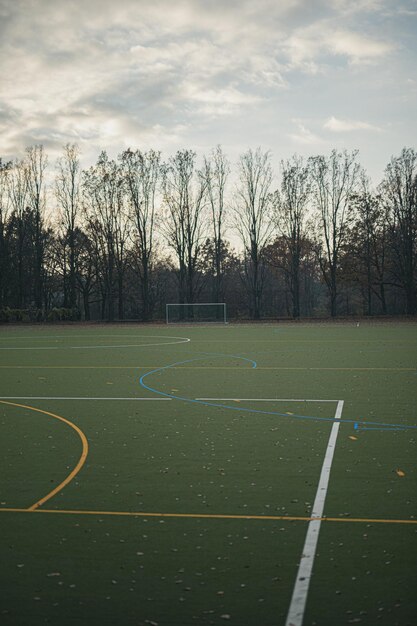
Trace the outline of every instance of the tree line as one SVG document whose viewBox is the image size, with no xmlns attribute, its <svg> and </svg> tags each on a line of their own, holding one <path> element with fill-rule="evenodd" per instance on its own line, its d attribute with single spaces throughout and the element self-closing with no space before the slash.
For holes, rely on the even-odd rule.
<svg viewBox="0 0 417 626">
<path fill-rule="evenodd" d="M 104 150 L 93 166 L 82 170 L 78 145 L 68 143 L 53 168 L 42 145 L 28 146 L 23 157 L 10 162 L 0 160 L 0 321 L 78 319 L 157 321 L 165 316 L 165 303 L 226 302 L 232 319 L 353 315 L 417 314 L 417 152 L 405 147 L 399 156 L 392 157 L 378 186 L 373 187 L 355 151 L 332 152 L 305 159 L 296 155 L 280 163 L 279 185 L 275 188 L 271 154 L 260 149 L 243 152 L 234 168 L 220 145 L 199 162 L 195 151 L 184 148 L 165 161 L 159 151 L 127 150 L 112 160 Z"/>
</svg>

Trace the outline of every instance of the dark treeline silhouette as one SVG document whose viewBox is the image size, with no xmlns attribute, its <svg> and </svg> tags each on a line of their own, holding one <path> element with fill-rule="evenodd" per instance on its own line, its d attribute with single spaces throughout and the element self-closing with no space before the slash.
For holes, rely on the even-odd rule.
<svg viewBox="0 0 417 626">
<path fill-rule="evenodd" d="M 28 147 L 23 158 L 10 162 L 0 161 L 0 321 L 113 320 L 128 319 L 146 321 L 164 319 L 166 303 L 227 302 L 229 319 L 417 314 L 417 152 L 406 148 L 398 156 L 392 157 L 378 186 L 373 188 L 358 160 L 358 152 L 337 151 L 304 159 L 298 156 L 281 162 L 278 188 L 273 186 L 274 176 L 270 154 L 259 149 L 244 152 L 234 169 L 220 146 L 203 159 L 200 168 L 194 151 L 183 149 L 164 162 L 159 151 L 126 150 L 114 161 L 103 151 L 94 165 L 82 170 L 78 146 L 67 144 L 54 167 L 50 167 L 42 145 Z"/>
</svg>

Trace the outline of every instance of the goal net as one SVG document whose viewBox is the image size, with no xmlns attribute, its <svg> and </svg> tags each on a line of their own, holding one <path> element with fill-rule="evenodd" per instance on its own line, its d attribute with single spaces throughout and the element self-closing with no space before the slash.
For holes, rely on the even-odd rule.
<svg viewBox="0 0 417 626">
<path fill-rule="evenodd" d="M 171 304 L 166 304 L 166 324 L 181 323 L 227 323 L 226 314 L 226 303 L 206 303 L 184 304 L 173 303 Z"/>
</svg>

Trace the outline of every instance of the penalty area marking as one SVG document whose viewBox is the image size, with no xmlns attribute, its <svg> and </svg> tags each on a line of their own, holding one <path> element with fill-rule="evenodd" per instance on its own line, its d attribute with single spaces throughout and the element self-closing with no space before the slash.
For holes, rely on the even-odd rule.
<svg viewBox="0 0 417 626">
<path fill-rule="evenodd" d="M 318 540 L 330 475 L 331 468 L 340 424 L 344 401 L 339 399 L 337 406 L 333 425 L 331 431 L 322 467 L 318 486 L 311 516 L 297 574 L 294 588 L 285 626 L 300 626 L 302 625 L 309 588 Z"/>
</svg>

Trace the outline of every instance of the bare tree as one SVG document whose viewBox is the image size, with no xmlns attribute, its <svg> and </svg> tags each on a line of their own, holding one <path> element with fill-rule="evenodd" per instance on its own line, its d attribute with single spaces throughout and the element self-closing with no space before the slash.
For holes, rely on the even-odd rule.
<svg viewBox="0 0 417 626">
<path fill-rule="evenodd" d="M 66 144 L 63 156 L 58 159 L 57 166 L 57 173 L 55 181 L 55 191 L 60 209 L 60 224 L 63 231 L 62 235 L 64 244 L 64 250 L 67 246 L 69 250 L 69 266 L 67 271 L 66 256 L 64 259 L 64 306 L 71 308 L 76 308 L 76 235 L 77 219 L 79 214 L 81 202 L 80 191 L 80 181 L 81 173 L 80 169 L 79 150 L 77 145 L 73 144 Z"/>
<path fill-rule="evenodd" d="M 203 240 L 205 222 L 204 209 L 205 184 L 202 178 L 195 175 L 195 153 L 190 150 L 178 151 L 163 169 L 163 193 L 166 212 L 161 226 L 168 245 L 175 253 L 178 263 L 179 297 L 181 303 L 193 303 L 198 292 L 197 267 L 201 247 Z"/>
<path fill-rule="evenodd" d="M 121 164 L 126 190 L 129 218 L 134 228 L 134 239 L 136 248 L 138 252 L 138 267 L 142 300 L 142 317 L 145 321 L 150 318 L 152 310 L 152 286 L 151 282 L 154 257 L 155 224 L 156 216 L 156 195 L 160 174 L 160 153 L 152 150 L 146 153 L 128 150 L 121 155 Z"/>
<path fill-rule="evenodd" d="M 284 269 L 286 274 L 292 302 L 292 316 L 297 319 L 300 315 L 300 270 L 303 244 L 305 237 L 307 206 L 310 194 L 310 184 L 308 167 L 304 163 L 302 158 L 294 155 L 291 160 L 281 161 L 282 177 L 280 191 L 276 191 L 273 198 L 274 218 L 278 231 L 284 242 L 287 252 L 285 256 L 287 262 Z"/>
<path fill-rule="evenodd" d="M 84 172 L 83 178 L 84 212 L 97 254 L 96 256 L 103 290 L 102 298 L 103 306 L 102 310 L 107 309 L 107 319 L 112 322 L 114 318 L 114 301 L 116 282 L 118 292 L 119 318 L 123 320 L 123 280 L 126 263 L 126 246 L 128 231 L 126 216 L 124 208 L 123 182 L 118 165 L 114 160 L 109 160 L 106 152 L 102 152 L 95 167 Z"/>
<path fill-rule="evenodd" d="M 227 298 L 231 315 L 246 315 L 248 306 L 255 320 L 263 315 L 312 315 L 323 310 L 325 300 L 332 315 L 346 311 L 357 314 L 417 313 L 417 151 L 406 148 L 389 162 L 381 186 L 373 190 L 360 165 L 357 152 L 338 151 L 304 160 L 296 156 L 281 162 L 282 179 L 277 190 L 271 194 L 272 171 L 270 154 L 259 149 L 246 151 L 239 159 L 233 195 L 228 193 L 231 174 L 229 162 L 219 145 L 198 164 L 193 150 L 182 150 L 162 165 L 160 152 L 125 151 L 114 161 L 103 151 L 94 166 L 82 173 L 77 145 L 66 144 L 56 166 L 54 184 L 55 200 L 49 192 L 47 157 L 41 144 L 27 148 L 22 158 L 11 163 L 0 162 L 0 320 L 59 319 L 69 313 L 60 307 L 84 309 L 85 319 L 99 315 L 110 320 L 140 310 L 143 320 L 161 313 L 166 300 L 186 303 Z M 225 232 L 232 225 L 243 244 L 235 255 Z M 58 207 L 61 211 L 53 229 L 48 228 L 51 210 Z"/>
<path fill-rule="evenodd" d="M 417 151 L 404 148 L 399 157 L 393 157 L 385 170 L 385 177 L 381 187 L 385 203 L 389 210 L 390 223 L 392 242 L 397 264 L 397 273 L 398 279 L 404 291 L 406 300 L 406 312 L 412 315 L 417 312 L 417 298 L 416 294 L 417 284 Z"/>
<path fill-rule="evenodd" d="M 358 151 L 339 153 L 334 149 L 329 157 L 317 156 L 309 158 L 309 164 L 312 186 L 312 195 L 315 212 L 315 220 L 317 243 L 316 249 L 323 277 L 330 296 L 330 309 L 332 318 L 337 315 L 338 284 L 338 268 L 341 251 L 346 241 L 349 230 L 354 218 L 354 205 L 351 200 L 356 190 L 361 169 L 356 160 Z"/>
<path fill-rule="evenodd" d="M 13 263 L 16 276 L 17 288 L 13 285 L 17 294 L 16 302 L 19 308 L 23 307 L 25 303 L 25 290 L 26 292 L 24 265 L 24 252 L 27 226 L 25 216 L 27 211 L 28 193 L 28 169 L 26 160 L 22 159 L 14 162 L 12 167 L 11 174 L 8 180 L 8 190 L 12 215 L 12 228 L 14 229 L 15 251 Z"/>
<path fill-rule="evenodd" d="M 225 253 L 224 228 L 226 211 L 225 198 L 225 190 L 228 177 L 230 173 L 230 163 L 219 145 L 211 154 L 209 158 L 204 157 L 204 164 L 200 174 L 204 182 L 210 209 L 211 220 L 213 259 L 214 279 L 213 302 L 220 302 L 224 300 L 223 288 L 223 264 Z"/>
<path fill-rule="evenodd" d="M 33 213 L 34 219 L 34 247 L 35 255 L 34 278 L 34 298 L 36 309 L 42 309 L 43 305 L 43 269 L 45 248 L 44 233 L 45 186 L 45 174 L 48 160 L 42 145 L 37 145 L 27 148 L 26 153 L 28 184 L 28 193 L 29 205 Z"/>
<path fill-rule="evenodd" d="M 374 314 L 374 304 L 375 296 L 379 303 L 382 313 L 386 315 L 387 309 L 385 290 L 387 283 L 387 265 L 386 261 L 388 240 L 387 211 L 382 202 L 380 195 L 372 191 L 369 178 L 362 173 L 357 193 L 352 198 L 356 211 L 356 218 L 351 234 L 351 241 L 346 252 L 348 259 L 353 270 L 352 280 L 358 283 L 364 293 L 365 309 L 365 314 L 370 315 Z"/>
<path fill-rule="evenodd" d="M 270 192 L 272 181 L 272 169 L 269 152 L 263 153 L 259 147 L 255 152 L 250 149 L 241 156 L 239 162 L 239 180 L 236 191 L 236 202 L 233 208 L 233 224 L 244 246 L 244 272 L 251 305 L 251 312 L 254 319 L 259 319 L 261 315 L 261 301 L 265 276 L 265 269 L 263 256 L 266 247 L 270 241 L 273 234 L 272 207 L 272 200 Z"/>
<path fill-rule="evenodd" d="M 77 227 L 75 234 L 75 238 L 77 250 L 76 277 L 77 290 L 80 294 L 82 300 L 85 320 L 90 320 L 90 298 L 96 284 L 95 282 L 96 276 L 95 270 L 94 247 L 92 241 L 85 232 Z"/>
<path fill-rule="evenodd" d="M 3 162 L 0 157 L 0 310 L 6 301 L 6 294 L 8 285 L 7 276 L 10 270 L 9 265 L 8 237 L 7 232 L 7 225 L 9 214 L 10 205 L 9 186 L 9 182 L 11 174 L 12 162 Z"/>
</svg>

